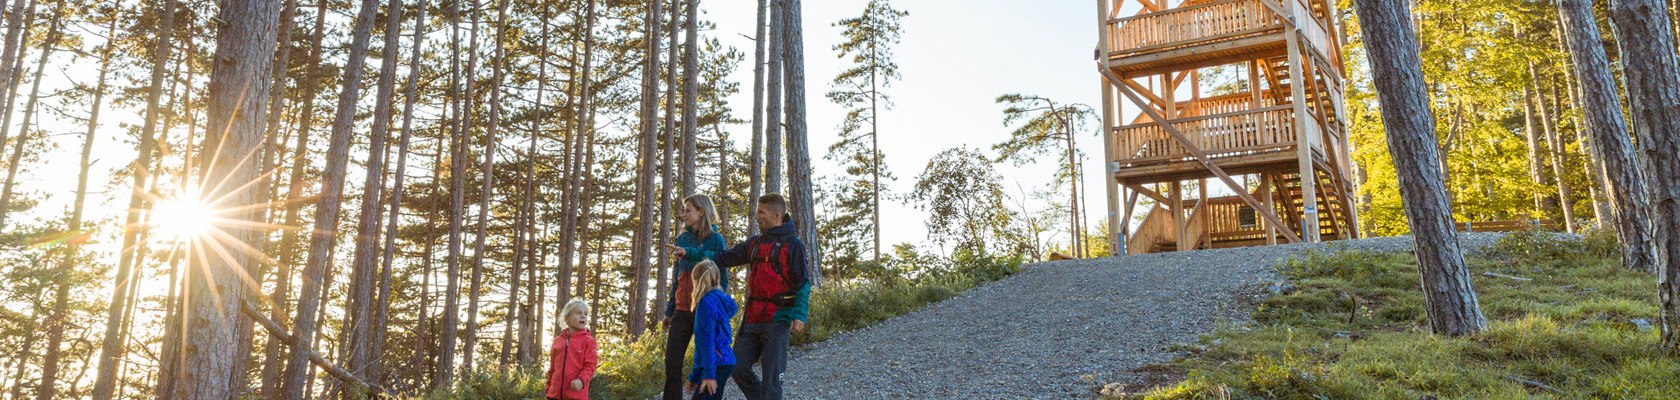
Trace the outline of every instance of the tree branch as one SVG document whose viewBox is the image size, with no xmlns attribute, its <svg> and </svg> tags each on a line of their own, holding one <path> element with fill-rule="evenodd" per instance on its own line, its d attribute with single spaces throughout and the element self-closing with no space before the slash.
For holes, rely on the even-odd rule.
<svg viewBox="0 0 1680 400">
<path fill-rule="evenodd" d="M 307 352 L 309 360 L 343 382 L 370 393 L 377 393 L 393 398 L 398 397 L 386 389 L 360 379 L 341 367 L 328 362 L 312 349 L 305 348 L 296 350 Z M 285 328 L 270 319 L 249 302 L 241 300 L 242 313 L 264 327 L 275 339 L 288 346 L 294 343 L 290 334 L 287 333 Z"/>
</svg>

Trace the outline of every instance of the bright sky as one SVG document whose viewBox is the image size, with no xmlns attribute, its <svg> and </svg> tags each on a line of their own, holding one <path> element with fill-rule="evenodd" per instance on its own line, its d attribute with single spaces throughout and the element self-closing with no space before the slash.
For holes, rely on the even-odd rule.
<svg viewBox="0 0 1680 400">
<path fill-rule="evenodd" d="M 947 148 L 967 145 L 991 153 L 990 146 L 1008 138 L 1010 129 L 1002 124 L 1002 107 L 993 101 L 999 94 L 1018 93 L 1044 96 L 1058 101 L 1100 106 L 1100 88 L 1092 55 L 1096 37 L 1095 6 L 1087 1 L 1032 2 L 1001 0 L 979 0 L 956 3 L 919 0 L 899 0 L 892 5 L 911 14 L 903 19 L 902 42 L 895 50 L 903 79 L 885 89 L 897 107 L 882 112 L 880 144 L 897 181 L 887 184 L 890 193 L 907 194 L 930 157 Z M 860 14 L 868 0 L 806 0 L 803 10 L 811 157 L 818 177 L 834 177 L 842 169 L 824 158 L 828 146 L 836 140 L 843 110 L 823 97 L 833 76 L 849 64 L 832 49 L 841 37 L 835 21 Z M 67 213 L 74 196 L 79 150 L 86 123 L 41 111 L 36 117 L 52 136 L 48 159 L 26 164 L 33 171 L 19 172 L 19 189 L 52 196 L 32 212 L 15 217 L 23 222 L 57 218 Z M 127 181 L 107 187 L 113 170 L 134 159 L 134 146 L 123 128 L 140 124 L 132 106 L 113 110 L 108 96 L 94 152 L 87 219 L 119 219 L 128 194 Z M 753 41 L 756 1 L 701 1 L 703 18 L 717 23 L 717 30 L 708 33 L 749 56 L 730 79 L 742 83 L 742 91 L 729 101 L 740 117 L 750 119 Z M 924 213 L 896 200 L 883 197 L 883 245 L 907 242 L 933 247 L 926 234 Z M 1089 156 L 1085 178 L 1090 227 L 1102 226 L 1106 196 L 1102 180 L 1101 145 L 1094 125 L 1079 138 L 1079 146 Z M 43 94 L 68 87 L 70 79 L 92 86 L 98 59 L 89 57 L 70 62 L 68 53 L 59 51 L 48 68 Z M 1047 156 L 1035 165 L 1019 168 L 1007 164 L 998 166 L 1007 179 L 1004 189 L 1014 196 L 1041 190 L 1049 183 L 1057 161 Z M 746 146 L 750 139 L 750 123 L 731 127 L 740 146 Z M 79 118 L 87 114 L 85 103 L 64 111 Z M 90 37 L 87 27 L 71 27 Z M 1066 234 L 1050 238 L 1065 244 Z"/>
<path fill-rule="evenodd" d="M 1011 128 L 1002 125 L 1002 107 L 993 100 L 1005 93 L 1035 94 L 1063 102 L 1084 103 L 1100 109 L 1100 88 L 1093 53 L 1097 36 L 1095 3 L 1088 1 L 1034 1 L 1000 0 L 945 1 L 899 0 L 892 5 L 911 14 L 903 19 L 902 42 L 895 50 L 903 79 L 886 89 L 897 107 L 881 113 L 880 147 L 897 180 L 886 187 L 893 193 L 908 193 L 930 158 L 944 149 L 966 145 L 992 154 L 989 147 L 1008 138 Z M 836 139 L 845 110 L 824 98 L 833 77 L 850 63 L 838 58 L 834 46 L 842 37 L 834 22 L 861 14 L 868 0 L 802 1 L 812 159 L 818 176 L 830 177 L 842 172 L 837 164 L 821 158 Z M 739 115 L 750 117 L 753 43 L 756 1 L 702 1 L 703 18 L 717 22 L 716 37 L 748 54 L 749 61 L 731 78 L 743 83 L 743 92 L 730 100 Z M 934 246 L 926 237 L 925 213 L 895 200 L 882 206 L 882 246 L 905 242 Z M 1103 147 L 1093 127 L 1079 138 L 1079 145 L 1088 156 L 1085 178 L 1088 205 L 1100 209 L 1107 199 L 1100 172 Z M 1057 161 L 1048 157 L 1023 169 L 1001 164 L 1007 192 L 1019 197 L 1018 185 L 1029 193 L 1049 184 Z M 1106 220 L 1100 211 L 1089 212 L 1091 226 L 1101 226 Z M 750 125 L 738 127 L 738 138 L 750 138 Z M 1065 244 L 1066 234 L 1055 239 Z"/>
</svg>

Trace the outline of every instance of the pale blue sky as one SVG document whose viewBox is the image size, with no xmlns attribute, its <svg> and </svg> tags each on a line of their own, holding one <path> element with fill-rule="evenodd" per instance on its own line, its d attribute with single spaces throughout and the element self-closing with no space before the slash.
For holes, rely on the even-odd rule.
<svg viewBox="0 0 1680 400">
<path fill-rule="evenodd" d="M 897 106 L 881 114 L 880 144 L 888 166 L 899 179 L 886 187 L 897 193 L 907 193 L 930 158 L 945 148 L 964 146 L 985 149 L 1008 138 L 1010 129 L 1002 124 L 1002 107 L 993 101 L 998 95 L 1017 92 L 1100 107 L 1100 85 L 1093 54 L 1096 38 L 1096 9 L 1094 1 L 946 0 L 897 0 L 892 5 L 911 14 L 903 19 L 902 42 L 895 50 L 903 79 L 886 90 Z M 837 138 L 838 126 L 845 111 L 823 97 L 832 79 L 850 61 L 837 59 L 833 47 L 841 38 L 834 21 L 861 14 L 868 0 L 802 1 L 812 159 L 818 176 L 834 176 L 841 168 L 821 157 Z M 702 1 L 703 17 L 718 23 L 714 36 L 752 56 L 753 42 L 745 36 L 754 35 L 755 1 Z M 925 213 L 896 201 L 882 207 L 883 245 L 904 242 L 933 245 L 926 237 Z M 1079 146 L 1090 157 L 1085 175 L 1091 227 L 1106 223 L 1101 208 L 1107 197 L 1101 178 L 1102 143 L 1096 135 L 1098 123 L 1079 138 Z M 1046 157 L 1038 165 L 1021 168 L 1002 165 L 1007 190 L 1018 196 L 1017 184 L 1031 192 L 1049 184 L 1056 160 Z M 740 115 L 750 116 L 752 71 L 750 59 L 732 79 L 743 83 L 743 92 L 730 101 Z M 747 141 L 750 125 L 737 128 L 740 140 Z M 1065 244 L 1066 234 L 1053 239 Z"/>
</svg>

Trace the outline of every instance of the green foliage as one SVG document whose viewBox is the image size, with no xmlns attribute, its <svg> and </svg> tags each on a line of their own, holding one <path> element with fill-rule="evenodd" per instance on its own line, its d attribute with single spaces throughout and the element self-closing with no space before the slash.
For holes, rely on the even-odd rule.
<svg viewBox="0 0 1680 400">
<path fill-rule="evenodd" d="M 979 151 L 964 147 L 945 149 L 933 157 L 917 180 L 916 186 L 910 197 L 920 209 L 929 212 L 927 227 L 932 238 L 942 244 L 949 243 L 973 252 L 984 253 L 988 251 L 988 244 L 997 243 L 995 239 L 1008 235 L 1007 228 L 1010 223 L 1010 216 L 1003 203 L 1002 177 Z"/>
<path fill-rule="evenodd" d="M 590 386 L 590 398 L 611 398 L 615 399 L 650 398 L 659 394 L 662 388 L 664 365 L 664 347 L 667 336 L 664 329 L 649 331 L 636 340 L 626 345 L 602 346 L 599 368 Z"/>
<path fill-rule="evenodd" d="M 1258 303 L 1254 326 L 1225 329 L 1204 337 L 1189 356 L 1172 366 L 1187 377 L 1176 385 L 1131 394 L 1112 384 L 1100 392 L 1107 397 L 1158 399 L 1253 398 L 1355 399 L 1482 398 L 1674 398 L 1680 395 L 1680 385 L 1664 377 L 1680 371 L 1680 361 L 1653 352 L 1660 338 L 1656 331 L 1639 323 L 1655 323 L 1658 312 L 1648 275 L 1622 270 L 1615 259 L 1588 254 L 1592 249 L 1578 240 L 1552 234 L 1515 234 L 1498 245 L 1493 259 L 1470 259 L 1474 287 L 1490 320 L 1489 331 L 1468 337 L 1450 338 L 1429 334 L 1414 259 L 1410 254 L 1339 251 L 1309 253 L 1280 264 L 1279 268 L 1296 286 Z M 1479 274 L 1484 271 L 1531 279 L 1523 280 Z"/>
<path fill-rule="evenodd" d="M 458 399 L 543 399 L 546 380 L 544 370 L 535 368 L 506 371 L 490 366 L 484 366 L 462 377 L 451 387 L 439 388 L 419 398 L 429 400 Z"/>
<path fill-rule="evenodd" d="M 1562 164 L 1554 170 L 1547 141 L 1538 139 L 1538 162 L 1547 182 L 1557 182 L 1554 172 L 1562 170 L 1561 181 L 1571 188 L 1576 219 L 1591 218 L 1593 205 L 1588 186 L 1597 185 L 1597 177 L 1587 165 L 1580 128 L 1571 102 L 1567 56 L 1560 48 L 1554 29 L 1557 12 L 1553 3 L 1480 0 L 1448 0 L 1416 3 L 1421 66 L 1436 126 L 1437 145 L 1445 170 L 1445 186 L 1453 202 L 1453 213 L 1459 221 L 1485 221 L 1563 217 L 1555 205 L 1537 211 L 1534 196 L 1557 197 L 1558 184 L 1543 184 L 1530 178 L 1527 133 L 1530 128 L 1542 137 L 1543 121 L 1555 125 L 1563 154 Z M 1408 233 L 1394 170 L 1372 88 L 1359 21 L 1350 17 L 1345 24 L 1349 41 L 1343 53 L 1347 74 L 1345 104 L 1350 154 L 1357 167 L 1361 226 L 1368 235 L 1385 236 Z M 1547 122 L 1538 108 L 1525 111 L 1526 98 L 1551 106 Z M 1341 1 L 1343 10 L 1351 10 L 1350 1 Z M 1526 117 L 1533 114 L 1532 127 Z"/>
<path fill-rule="evenodd" d="M 1492 249 L 1492 255 L 1525 264 L 1569 264 L 1585 262 L 1596 259 L 1615 257 L 1619 254 L 1616 239 L 1613 233 L 1598 229 L 1594 229 L 1585 236 L 1566 235 L 1534 230 L 1517 231 L 1507 234 L 1498 241 Z"/>
<path fill-rule="evenodd" d="M 928 305 L 954 296 L 979 284 L 1003 278 L 1019 270 L 1020 257 L 1000 258 L 961 252 L 948 261 L 949 269 L 928 271 L 913 278 L 907 277 L 845 281 L 833 283 L 812 294 L 811 329 L 810 335 L 796 335 L 793 343 L 800 344 L 819 342 L 839 333 L 858 329 L 894 317 L 918 310 Z"/>
</svg>

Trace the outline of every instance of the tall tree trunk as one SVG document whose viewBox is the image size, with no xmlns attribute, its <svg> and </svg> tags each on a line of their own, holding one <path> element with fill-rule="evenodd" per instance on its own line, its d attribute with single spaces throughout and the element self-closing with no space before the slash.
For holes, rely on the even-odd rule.
<svg viewBox="0 0 1680 400">
<path fill-rule="evenodd" d="M 218 217 L 230 222 L 217 223 L 215 236 L 194 240 L 186 288 L 191 300 L 183 311 L 183 325 L 193 330 L 183 336 L 181 373 L 183 384 L 174 388 L 174 398 L 232 398 L 239 389 L 230 385 L 230 372 L 239 341 L 247 340 L 234 329 L 247 291 L 256 289 L 241 281 L 241 272 L 264 256 L 245 252 L 259 235 L 239 222 L 253 222 L 258 213 L 254 208 L 267 200 L 255 198 L 261 189 L 246 182 L 256 182 L 262 168 L 252 157 L 262 141 L 276 38 L 280 3 L 273 1 L 225 0 L 218 20 L 222 22 L 208 90 L 208 125 L 221 131 L 205 135 L 205 163 L 201 171 L 209 186 L 202 189 L 205 198 L 217 201 L 209 206 L 222 211 Z"/>
<path fill-rule="evenodd" d="M 5 118 L 4 124 L 0 124 L 0 149 L 7 142 L 10 125 L 10 109 L 12 101 L 12 96 L 18 83 L 17 78 L 25 40 L 20 40 L 20 36 L 27 36 L 28 32 L 33 21 L 35 2 L 31 1 L 26 5 L 25 0 L 15 0 L 7 15 L 7 26 L 4 49 L 0 51 L 0 92 L 5 92 Z M 29 22 L 25 22 L 24 15 L 30 15 Z"/>
<path fill-rule="evenodd" d="M 1067 145 L 1067 162 L 1070 197 L 1069 209 L 1070 213 L 1069 231 L 1070 235 L 1069 252 L 1076 257 L 1083 257 L 1080 235 L 1079 200 L 1079 188 L 1075 142 L 1070 124 L 1063 118 L 1056 118 L 1062 123 Z M 1059 113 L 1055 104 L 1051 101 L 1048 113 Z M 1198 199 L 1199 203 L 1204 199 Z"/>
<path fill-rule="evenodd" d="M 184 286 L 180 278 L 177 258 L 181 252 L 179 243 L 172 243 L 165 252 L 167 256 L 163 263 L 169 266 L 166 283 L 168 289 L 161 306 L 165 311 L 163 340 L 158 356 L 158 370 L 156 382 L 153 389 L 153 396 L 160 399 L 174 399 L 174 388 L 179 382 L 178 367 L 180 363 L 179 348 L 183 331 L 180 312 L 181 305 L 180 292 Z M 175 61 L 178 69 L 184 69 L 186 73 L 185 79 L 171 79 L 170 102 L 164 109 L 175 110 L 182 104 L 190 104 L 190 96 L 185 96 L 186 91 L 175 91 L 182 81 L 190 82 L 194 80 L 192 65 L 186 55 L 191 53 L 190 46 L 181 57 Z M 160 132 L 162 133 L 158 141 L 160 150 L 170 148 L 169 134 L 173 126 L 174 114 L 165 114 Z M 167 175 L 168 171 L 163 170 L 160 159 L 159 174 Z M 150 189 L 155 189 L 157 185 L 154 181 Z M 192 43 L 189 39 L 183 43 Z"/>
<path fill-rule="evenodd" d="M 1555 109 L 1549 106 L 1539 85 L 1540 78 L 1536 67 L 1531 62 L 1528 67 L 1531 80 L 1530 85 L 1537 94 L 1536 98 L 1544 139 L 1549 149 L 1555 185 L 1557 186 L 1560 210 L 1565 221 L 1566 229 L 1570 232 L 1575 232 L 1574 204 L 1572 192 L 1563 173 L 1563 165 L 1566 161 L 1563 154 L 1562 144 L 1557 131 Z"/>
<path fill-rule="evenodd" d="M 462 334 L 463 340 L 461 369 L 468 374 L 476 369 L 477 324 L 478 310 L 483 278 L 482 265 L 483 241 L 488 213 L 489 186 L 482 186 L 475 240 L 473 263 L 469 278 L 467 323 Z M 481 105 L 476 96 L 479 44 L 480 1 L 474 1 L 470 23 L 467 68 L 467 79 L 465 83 L 466 118 L 461 120 L 463 132 L 470 133 Z M 487 181 L 491 179 L 488 166 L 481 166 L 482 179 Z M 490 144 L 495 142 L 488 134 L 485 149 L 488 154 L 494 150 Z M 463 136 L 462 148 L 464 154 L 471 154 Z"/>
<path fill-rule="evenodd" d="M 584 137 L 593 131 L 592 123 L 586 116 L 591 114 L 593 92 L 592 87 L 592 57 L 594 49 L 594 0 L 586 0 L 584 41 L 581 72 L 577 74 L 580 78 L 574 79 L 576 107 L 573 118 L 574 133 L 570 139 L 571 155 L 567 162 L 569 172 L 563 197 L 565 218 L 563 222 L 561 242 L 562 248 L 560 277 L 555 309 L 558 313 L 573 295 L 567 291 L 573 275 L 575 248 L 583 246 L 579 225 L 588 218 L 580 215 L 587 213 L 587 207 L 576 207 L 581 201 L 580 193 L 584 186 L 582 170 L 590 167 L 584 162 L 586 146 Z M 556 319 L 556 332 L 563 327 L 562 317 Z M 581 264 L 584 258 L 578 257 L 576 263 Z"/>
<path fill-rule="evenodd" d="M 494 78 L 489 90 L 491 95 L 490 114 L 485 138 L 483 161 L 481 165 L 481 183 L 477 222 L 477 232 L 475 236 L 473 266 L 471 274 L 468 320 L 465 335 L 467 342 L 463 358 L 463 367 L 470 371 L 475 368 L 474 358 L 477 341 L 477 320 L 483 281 L 483 267 L 486 249 L 488 217 L 491 212 L 490 200 L 494 191 L 494 155 L 499 143 L 497 137 L 500 111 L 501 45 L 505 24 L 505 20 L 498 23 L 496 43 L 496 59 L 492 67 Z M 477 50 L 476 32 L 478 19 L 475 11 L 473 50 L 472 55 L 476 56 Z M 473 57 L 469 57 L 469 66 L 474 65 Z M 469 95 L 469 101 L 475 99 Z"/>
<path fill-rule="evenodd" d="M 516 237 L 514 266 L 517 271 L 524 259 L 529 259 L 527 266 L 527 294 L 536 298 L 526 300 L 534 307 L 540 307 L 542 294 L 537 288 L 535 272 L 541 265 L 534 256 L 536 239 L 534 235 L 535 215 L 536 189 L 537 139 L 548 116 L 543 104 L 547 78 L 547 64 L 549 47 L 548 23 L 549 5 L 545 2 L 542 7 L 539 35 L 540 39 L 538 69 L 535 100 L 533 104 L 534 116 L 531 121 L 530 134 L 526 156 L 522 202 L 520 207 L 522 219 L 518 225 L 518 233 Z M 530 321 L 534 316 L 527 312 L 521 319 L 518 359 L 521 366 L 527 367 L 535 365 L 537 357 L 541 351 L 536 342 L 536 336 Z"/>
<path fill-rule="evenodd" d="M 295 0 L 287 0 L 280 14 L 279 43 L 270 77 L 272 84 L 269 94 L 268 111 L 266 116 L 264 136 L 259 165 L 263 166 L 258 197 L 269 204 L 260 209 L 258 222 L 265 224 L 275 224 L 275 206 L 285 204 L 274 201 L 274 195 L 278 190 L 276 159 L 290 139 L 290 131 L 282 131 L 280 123 L 284 110 L 286 86 L 297 4 Z M 234 364 L 233 373 L 234 385 L 242 390 L 249 388 L 249 364 L 252 351 L 255 345 L 254 340 L 240 341 Z M 262 231 L 257 241 L 256 252 L 265 256 L 250 273 L 253 280 L 259 282 L 254 289 L 260 296 L 261 284 L 274 262 L 266 257 L 273 245 L 270 231 Z M 240 318 L 238 329 L 240 337 L 254 338 L 254 321 L 250 318 Z M 265 347 L 265 357 L 279 358 L 277 346 L 272 354 Z M 261 378 L 263 383 L 271 382 L 271 377 L 265 373 Z M 271 337 L 267 342 L 271 345 L 278 345 Z M 284 137 L 278 144 L 275 137 Z M 265 361 L 265 371 L 267 366 L 274 363 Z M 275 279 L 284 279 L 277 275 Z"/>
<path fill-rule="evenodd" d="M 412 129 L 413 114 L 417 95 L 417 83 L 421 79 L 419 67 L 424 44 L 427 23 L 425 1 L 416 2 L 415 30 L 407 79 L 405 83 L 401 130 L 397 163 L 391 188 L 390 208 L 380 270 L 380 285 L 376 307 L 371 354 L 375 355 L 372 366 L 373 372 L 368 375 L 385 381 L 383 363 L 387 341 L 392 269 L 395 250 L 395 240 L 398 235 L 402 204 L 406 190 L 405 181 Z M 387 48 L 394 48 L 396 44 L 390 33 L 399 30 L 394 23 L 388 23 Z M 393 0 L 391 19 L 400 20 L 401 2 Z M 396 55 L 392 52 L 385 60 L 395 60 Z M 422 353 L 419 349 L 415 349 L 416 354 Z M 425 309 L 425 302 L 420 307 Z"/>
<path fill-rule="evenodd" d="M 766 115 L 768 120 L 765 143 L 766 158 L 764 193 L 783 193 L 784 168 L 783 123 L 784 117 L 782 103 L 784 94 L 783 85 L 783 70 L 785 65 L 783 52 L 785 48 L 784 33 L 785 17 L 782 10 L 786 7 L 786 0 L 770 0 L 768 36 L 768 59 L 766 83 L 767 96 Z"/>
<path fill-rule="evenodd" d="M 479 285 L 478 278 L 482 270 L 487 232 L 488 216 L 490 212 L 490 200 L 493 196 L 494 168 L 494 155 L 500 147 L 498 138 L 501 110 L 501 97 L 504 72 L 504 41 L 507 22 L 506 14 L 507 0 L 500 0 L 498 8 L 498 19 L 496 33 L 490 92 L 490 112 L 482 171 L 483 176 L 481 191 L 479 223 L 475 255 L 474 275 L 475 287 Z M 506 365 L 506 349 L 505 344 L 501 364 Z M 514 286 L 518 285 L 518 272 L 514 271 Z M 480 289 L 474 288 L 474 295 L 478 297 Z M 513 309 L 510 303 L 508 311 L 511 317 Z M 510 293 L 517 291 L 510 287 Z M 479 302 L 474 300 L 475 305 Z"/>
<path fill-rule="evenodd" d="M 61 27 L 61 18 L 53 18 L 45 39 L 41 46 L 42 52 L 33 76 L 29 98 L 26 103 L 23 116 L 9 161 L 3 186 L 0 190 L 0 229 L 4 229 L 11 211 L 17 172 L 24 159 L 24 152 L 31 138 L 30 127 L 38 104 L 40 87 L 45 68 L 62 36 Z M 54 15 L 62 15 L 64 6 L 61 5 Z"/>
<path fill-rule="evenodd" d="M 657 74 L 659 70 L 659 31 L 660 1 L 651 1 L 644 19 L 646 50 L 646 57 L 641 79 L 642 100 L 640 105 L 641 133 L 638 145 L 640 160 L 635 207 L 637 213 L 638 227 L 634 234 L 632 248 L 632 261 L 635 271 L 628 297 L 628 312 L 627 331 L 631 338 L 639 337 L 646 327 L 647 289 L 655 205 L 654 170 L 658 155 L 656 145 L 658 131 L 658 83 Z M 691 147 L 685 147 L 685 160 L 692 163 L 693 157 Z M 692 145 L 692 131 L 685 131 L 685 144 Z M 685 179 L 692 180 L 692 169 L 685 166 Z M 685 129 L 693 127 L 685 121 Z M 692 20 L 694 14 L 691 9 L 689 16 Z M 692 109 L 691 105 L 685 104 L 685 108 Z"/>
<path fill-rule="evenodd" d="M 377 83 L 368 154 L 363 185 L 356 240 L 352 261 L 349 299 L 351 322 L 348 336 L 355 339 L 350 341 L 348 360 L 344 363 L 355 376 L 363 380 L 374 381 L 379 375 L 372 365 L 381 355 L 373 352 L 376 342 L 368 340 L 379 327 L 375 327 L 376 287 L 387 287 L 385 282 L 376 276 L 376 257 L 380 256 L 378 246 L 381 232 L 382 192 L 389 126 L 392 115 L 392 94 L 394 90 L 402 8 L 401 0 L 391 0 L 387 6 L 387 16 L 380 61 L 380 73 Z"/>
<path fill-rule="evenodd" d="M 432 387 L 448 387 L 453 384 L 455 365 L 455 354 L 459 320 L 459 267 L 461 248 L 462 209 L 464 202 L 464 179 L 467 155 L 464 142 L 464 117 L 462 108 L 460 54 L 460 1 L 450 2 L 451 38 L 450 119 L 450 173 L 449 186 L 450 200 L 447 247 L 444 304 L 440 322 L 443 326 L 439 335 L 438 361 Z"/>
<path fill-rule="evenodd" d="M 767 24 L 768 0 L 758 0 L 755 42 L 753 94 L 753 127 L 751 145 L 749 187 L 749 198 L 745 200 L 747 205 L 748 224 L 745 236 L 750 236 L 758 232 L 758 222 L 752 217 L 756 208 L 757 199 L 763 192 L 763 142 L 765 134 L 765 113 L 764 108 L 766 44 L 772 41 L 767 37 Z"/>
<path fill-rule="evenodd" d="M 93 395 L 96 400 L 107 400 L 113 397 L 119 376 L 117 366 L 125 356 L 124 338 L 119 329 L 120 322 L 128 319 L 127 315 L 130 282 L 138 280 L 135 252 L 127 250 L 135 248 L 140 230 L 138 226 L 140 211 L 145 205 L 145 194 L 151 174 L 153 152 L 156 146 L 154 139 L 157 129 L 157 121 L 166 66 L 170 58 L 170 40 L 173 34 L 174 12 L 172 0 L 165 0 L 157 12 L 161 18 L 146 100 L 147 105 L 135 162 L 131 164 L 134 184 L 131 190 L 123 228 L 123 239 L 117 268 L 113 293 L 107 315 L 107 325 L 103 338 Z M 7 72 L 0 70 L 0 76 L 10 76 Z M 0 61 L 0 65 L 10 65 L 5 61 Z"/>
<path fill-rule="evenodd" d="M 353 28 L 351 46 L 348 51 L 337 109 L 331 131 L 325 166 L 322 175 L 308 254 L 304 268 L 303 286 L 296 314 L 288 365 L 284 375 L 283 396 L 288 399 L 303 398 L 309 364 L 309 354 L 314 347 L 310 341 L 318 335 L 315 316 L 320 311 L 321 291 L 328 286 L 321 282 L 331 259 L 341 210 L 346 168 L 355 114 L 373 21 L 378 4 L 378 0 L 362 0 Z"/>
<path fill-rule="evenodd" d="M 872 249 L 873 261 L 878 264 L 881 260 L 880 255 L 881 246 L 880 239 L 880 171 L 881 167 L 879 145 L 879 85 L 877 73 L 879 68 L 871 67 L 869 71 L 871 85 L 869 94 L 870 112 L 871 179 L 871 204 L 873 245 Z M 874 54 L 878 48 L 876 41 L 879 35 L 870 35 L 870 49 L 872 62 L 878 63 L 880 55 Z"/>
<path fill-rule="evenodd" d="M 88 123 L 81 154 L 77 187 L 66 234 L 71 235 L 58 274 L 54 279 L 57 283 L 54 296 L 54 308 L 52 316 L 46 321 L 48 346 L 42 369 L 42 383 L 37 393 L 38 400 L 52 399 L 56 393 L 55 381 L 57 377 L 60 360 L 60 351 L 69 310 L 69 297 L 70 281 L 76 269 L 77 256 L 80 252 L 84 206 L 86 196 L 91 154 L 100 116 L 100 112 L 106 88 L 106 81 L 112 52 L 116 43 L 107 42 L 102 52 L 99 73 L 93 95 Z M 108 32 L 115 32 L 117 15 L 112 15 Z M 80 380 L 71 380 L 72 385 Z"/>
<path fill-rule="evenodd" d="M 1535 122 L 1536 118 L 1533 103 L 1534 92 L 1531 87 L 1525 85 L 1523 109 L 1524 119 L 1524 131 L 1527 144 L 1530 178 L 1537 188 L 1533 193 L 1534 211 L 1536 215 L 1545 215 L 1548 208 L 1548 198 L 1544 190 L 1552 185 L 1544 171 L 1545 163 L 1540 156 L 1541 152 L 1539 133 Z"/>
<path fill-rule="evenodd" d="M 686 34 L 683 55 L 683 121 L 680 169 L 682 182 L 682 197 L 686 197 L 695 193 L 697 120 L 698 40 L 698 20 L 697 16 L 698 0 L 686 0 L 686 17 L 683 24 Z"/>
<path fill-rule="evenodd" d="M 582 213 L 577 225 L 580 246 L 579 255 L 580 270 L 592 251 L 598 254 L 605 253 L 605 247 L 599 243 L 604 239 L 604 235 L 596 235 L 597 244 L 592 248 L 580 245 L 589 239 L 584 235 L 589 232 L 589 225 L 592 219 L 596 200 L 595 196 L 597 183 L 594 174 L 594 167 L 596 159 L 596 132 L 592 129 L 583 138 L 583 148 L 587 150 L 581 167 L 583 182 L 579 189 L 580 209 Z M 599 275 L 602 263 L 597 255 L 597 262 L 592 269 L 598 278 L 593 282 L 595 290 L 591 297 L 591 326 L 594 326 L 594 315 L 599 312 Z M 583 294 L 585 281 L 581 276 L 576 279 L 576 293 L 581 298 Z M 584 116 L 584 122 L 592 126 L 595 117 L 594 110 Z M 562 323 L 557 317 L 556 324 Z M 557 313 L 562 309 L 557 308 Z"/>
<path fill-rule="evenodd" d="M 1401 3 L 1391 0 L 1356 0 L 1354 4 L 1365 35 L 1373 80 L 1378 97 L 1388 143 L 1398 174 L 1404 209 L 1413 234 L 1431 328 L 1434 333 L 1452 336 L 1473 334 L 1486 329 L 1486 320 L 1482 313 L 1463 258 L 1439 169 L 1435 167 L 1437 161 L 1435 130 L 1422 77 L 1415 34 L 1407 19 L 1408 11 Z"/>
<path fill-rule="evenodd" d="M 1633 131 L 1638 135 L 1637 144 L 1641 152 L 1647 193 L 1649 197 L 1652 251 L 1656 256 L 1651 269 L 1657 271 L 1662 325 L 1663 349 L 1670 354 L 1680 353 L 1680 235 L 1674 231 L 1680 226 L 1680 164 L 1672 161 L 1680 158 L 1680 64 L 1674 51 L 1676 39 L 1667 27 L 1671 24 L 1660 0 L 1611 0 L 1610 18 L 1621 53 L 1623 75 L 1628 93 Z"/>
<path fill-rule="evenodd" d="M 1656 263 L 1649 236 L 1650 226 L 1643 213 L 1650 209 L 1642 176 L 1630 142 L 1615 81 L 1611 73 L 1589 0 L 1561 0 L 1558 5 L 1563 34 L 1567 35 L 1572 63 L 1581 84 L 1583 101 L 1581 109 L 1586 128 L 1592 139 L 1593 150 L 1602 162 L 1607 192 L 1613 197 L 1616 231 L 1619 239 L 1624 267 L 1635 271 L 1656 272 L 1650 268 Z"/>
<path fill-rule="evenodd" d="M 303 100 L 299 103 L 298 136 L 291 155 L 292 165 L 288 180 L 288 192 L 285 206 L 287 212 L 282 226 L 302 227 L 304 195 L 308 184 L 305 178 L 309 159 L 306 155 L 315 114 L 314 105 L 318 91 L 316 85 L 319 79 L 314 79 L 322 63 L 322 43 L 325 32 L 324 22 L 327 9 L 325 2 L 318 2 L 316 8 L 315 22 L 308 55 L 309 65 L 302 80 Z M 292 274 L 299 252 L 298 243 L 301 229 L 288 229 L 281 233 L 280 252 L 275 290 L 271 295 L 272 307 L 270 317 L 279 324 L 286 324 L 291 311 Z M 290 357 L 281 357 L 281 344 L 271 340 L 265 350 L 266 356 L 262 381 L 263 392 L 268 400 L 282 399 L 283 372 Z"/>
<path fill-rule="evenodd" d="M 672 205 L 672 198 L 675 175 L 675 167 L 673 156 L 677 142 L 676 123 L 678 119 L 678 104 L 675 99 L 678 67 L 677 52 L 677 31 L 681 25 L 681 0 L 672 0 L 670 20 L 666 30 L 669 34 L 668 61 L 663 71 L 666 77 L 664 129 L 660 135 L 659 150 L 661 157 L 658 222 L 658 233 L 652 244 L 657 251 L 656 273 L 653 308 L 663 312 L 667 299 L 669 273 L 672 266 L 668 247 L 658 244 L 673 240 Z"/>
<path fill-rule="evenodd" d="M 812 194 L 812 181 L 813 173 L 808 150 L 806 108 L 801 9 L 800 0 L 785 0 L 787 6 L 782 12 L 785 30 L 781 40 L 785 48 L 783 52 L 787 82 L 786 88 L 788 135 L 788 160 L 794 219 L 797 223 L 798 234 L 804 242 L 807 256 L 810 281 L 814 288 L 821 280 L 821 260 L 820 241 L 816 234 L 815 204 L 817 200 Z"/>
</svg>

